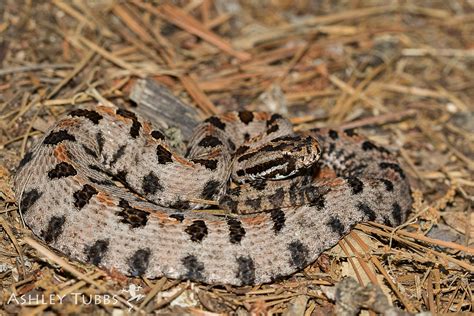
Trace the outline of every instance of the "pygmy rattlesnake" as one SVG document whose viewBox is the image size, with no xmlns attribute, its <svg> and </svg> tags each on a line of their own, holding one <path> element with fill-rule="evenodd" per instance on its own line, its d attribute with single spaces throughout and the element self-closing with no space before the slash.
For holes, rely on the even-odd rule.
<svg viewBox="0 0 474 316">
<path fill-rule="evenodd" d="M 349 130 L 316 130 L 294 133 L 290 123 L 279 115 L 260 112 L 240 111 L 211 117 L 198 126 L 184 156 L 172 151 L 161 131 L 155 130 L 132 112 L 114 107 L 98 106 L 89 109 L 74 110 L 57 122 L 23 158 L 15 178 L 16 195 L 24 220 L 37 236 L 54 248 L 75 259 L 134 276 L 182 278 L 204 282 L 243 285 L 265 283 L 293 273 L 314 261 L 322 251 L 336 244 L 356 223 L 371 220 L 393 226 L 403 222 L 411 206 L 410 188 L 404 173 L 391 152 Z M 206 205 L 204 200 L 218 200 L 221 207 L 229 211 L 227 216 L 212 215 L 208 212 L 190 210 Z"/>
</svg>

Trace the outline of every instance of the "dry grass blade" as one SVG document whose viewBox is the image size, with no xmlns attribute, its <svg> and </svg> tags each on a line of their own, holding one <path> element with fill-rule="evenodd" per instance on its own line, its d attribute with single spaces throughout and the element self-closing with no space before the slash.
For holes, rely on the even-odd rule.
<svg viewBox="0 0 474 316">
<path fill-rule="evenodd" d="M 80 41 L 86 45 L 87 47 L 101 55 L 102 57 L 123 68 L 128 70 L 133 74 L 137 75 L 139 77 L 144 77 L 144 75 L 133 67 L 133 66 L 121 59 L 115 56 L 100 46 L 89 40 L 84 37 L 79 37 Z"/>
<path fill-rule="evenodd" d="M 235 50 L 234 50 L 230 44 L 212 32 L 208 30 L 205 26 L 182 10 L 174 6 L 167 4 L 161 5 L 158 9 L 152 6 L 138 1 L 134 1 L 134 4 L 156 14 L 169 22 L 174 24 L 195 35 L 198 36 L 212 44 L 228 54 L 237 58 L 240 60 L 245 61 L 250 59 L 251 55 L 247 53 Z"/>
<path fill-rule="evenodd" d="M 205 114 L 209 115 L 215 114 L 219 112 L 217 109 L 195 82 L 190 76 L 184 75 L 179 77 L 180 80 L 187 91 Z"/>
<path fill-rule="evenodd" d="M 421 234 L 413 233 L 401 230 L 396 231 L 392 228 L 378 223 L 371 223 L 372 226 L 378 227 L 401 236 L 405 236 L 421 241 L 429 243 L 435 245 L 449 248 L 471 254 L 474 254 L 474 248 L 465 246 L 455 243 L 427 237 Z M 375 228 L 364 224 L 360 225 L 362 230 L 369 232 L 380 233 L 384 233 L 384 231 Z"/>
<path fill-rule="evenodd" d="M 141 38 L 144 42 L 149 43 L 153 42 L 153 40 L 152 36 L 148 33 L 146 29 L 144 29 L 132 14 L 126 8 L 123 4 L 115 4 L 113 7 L 113 11 L 120 19 L 124 21 L 129 28 Z"/>
<path fill-rule="evenodd" d="M 96 25 L 92 22 L 86 17 L 81 13 L 72 7 L 67 3 L 61 0 L 53 0 L 53 3 L 59 8 L 68 14 L 87 26 L 92 29 L 95 29 Z"/>
<path fill-rule="evenodd" d="M 352 239 L 353 237 L 364 250 L 366 255 L 374 265 L 382 274 L 389 285 L 399 299 L 409 312 L 413 313 L 417 313 L 417 310 L 406 296 L 400 292 L 396 284 L 392 280 L 392 279 L 387 272 L 378 259 L 374 256 L 369 253 L 369 248 L 358 235 L 355 231 L 350 233 Z"/>
<path fill-rule="evenodd" d="M 58 85 L 54 87 L 52 91 L 47 95 L 46 99 L 49 99 L 53 97 L 71 80 L 82 70 L 83 70 L 91 60 L 92 58 L 95 54 L 96 53 L 92 51 L 87 54 L 75 67 L 68 76 L 63 79 Z"/>
<path fill-rule="evenodd" d="M 0 216 L 0 224 L 3 229 L 12 242 L 19 256 L 22 268 L 22 273 L 24 276 L 25 272 L 25 267 L 23 253 L 22 249 L 9 225 L 2 216 L 1 218 Z"/>
<path fill-rule="evenodd" d="M 161 278 L 155 285 L 141 303 L 140 306 L 141 309 L 144 309 L 148 302 L 150 302 L 155 296 L 158 293 L 162 290 L 166 281 L 166 278 Z"/>
<path fill-rule="evenodd" d="M 46 69 L 63 69 L 72 68 L 73 66 L 74 65 L 66 64 L 36 64 L 38 65 L 21 66 L 17 67 L 13 67 L 0 69 L 0 76 L 21 72 L 25 72 L 38 71 Z"/>
</svg>

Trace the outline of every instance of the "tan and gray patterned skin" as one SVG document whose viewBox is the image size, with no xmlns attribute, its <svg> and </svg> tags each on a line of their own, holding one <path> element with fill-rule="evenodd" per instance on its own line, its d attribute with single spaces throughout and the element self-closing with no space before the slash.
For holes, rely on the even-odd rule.
<svg viewBox="0 0 474 316">
<path fill-rule="evenodd" d="M 22 160 L 15 178 L 15 187 L 20 210 L 26 223 L 39 238 L 71 258 L 134 276 L 188 279 L 213 284 L 249 285 L 270 282 L 298 271 L 315 260 L 321 252 L 336 244 L 356 223 L 372 220 L 396 226 L 404 221 L 411 206 L 410 189 L 405 175 L 393 155 L 385 149 L 350 131 L 334 130 L 314 130 L 302 133 L 293 133 L 291 124 L 279 115 L 256 112 L 233 112 L 209 118 L 198 127 L 185 157 L 171 151 L 161 131 L 155 129 L 131 112 L 113 107 L 98 106 L 91 109 L 74 110 L 54 125 Z M 203 200 L 220 200 L 221 207 L 237 214 L 222 216 L 190 210 L 199 207 Z M 312 172 L 320 172 L 332 168 L 336 177 L 312 177 Z M 235 184 L 227 189 L 231 177 Z"/>
</svg>

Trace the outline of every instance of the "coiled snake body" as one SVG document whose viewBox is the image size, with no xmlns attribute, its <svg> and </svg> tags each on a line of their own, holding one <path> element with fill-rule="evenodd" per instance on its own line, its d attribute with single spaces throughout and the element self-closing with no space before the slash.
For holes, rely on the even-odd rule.
<svg viewBox="0 0 474 316">
<path fill-rule="evenodd" d="M 40 239 L 69 257 L 133 276 L 181 278 L 215 284 L 249 285 L 268 282 L 293 273 L 314 261 L 322 251 L 334 245 L 357 223 L 370 220 L 393 226 L 403 222 L 411 206 L 410 189 L 405 175 L 391 152 L 350 131 L 336 130 L 314 130 L 294 134 L 291 124 L 279 115 L 260 112 L 234 112 L 211 117 L 198 126 L 184 156 L 172 151 L 161 131 L 155 130 L 132 112 L 114 107 L 97 106 L 91 109 L 74 110 L 55 124 L 25 156 L 20 164 L 15 180 L 17 199 L 25 222 Z M 219 201 L 220 208 L 230 211 L 224 217 L 207 212 L 191 210 L 205 206 L 208 200 Z"/>
</svg>

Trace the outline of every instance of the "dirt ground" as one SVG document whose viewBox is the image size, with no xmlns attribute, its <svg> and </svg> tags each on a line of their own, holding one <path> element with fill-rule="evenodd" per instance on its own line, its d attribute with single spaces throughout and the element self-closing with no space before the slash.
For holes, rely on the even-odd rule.
<svg viewBox="0 0 474 316">
<path fill-rule="evenodd" d="M 189 314 L 194 315 L 245 314 L 325 315 L 338 312 L 344 303 L 362 308 L 373 316 L 376 312 L 454 314 L 474 312 L 474 214 L 472 210 L 474 190 L 474 1 L 296 0 L 240 1 L 234 0 L 134 1 L 68 1 L 2 0 L 0 6 L 0 315 L 127 314 L 130 308 L 137 314 Z M 41 244 L 23 224 L 16 204 L 12 179 L 17 165 L 26 151 L 61 114 L 79 106 L 91 104 L 104 99 L 126 108 L 134 105 L 128 96 L 137 80 L 144 78 L 162 84 L 180 99 L 196 108 L 202 116 L 238 109 L 276 111 L 287 115 L 300 130 L 316 127 L 341 126 L 351 128 L 396 152 L 412 186 L 414 203 L 408 222 L 395 229 L 375 223 L 358 224 L 352 232 L 303 271 L 275 283 L 251 287 L 216 286 L 166 279 L 128 278 L 69 260 Z M 347 299 L 342 295 L 348 289 L 352 291 Z M 350 287 L 347 280 L 357 280 Z"/>
</svg>

